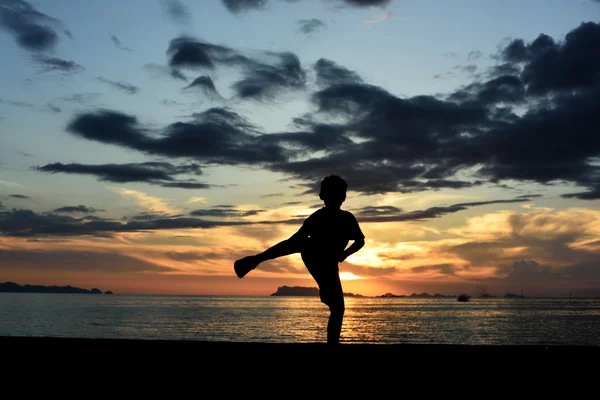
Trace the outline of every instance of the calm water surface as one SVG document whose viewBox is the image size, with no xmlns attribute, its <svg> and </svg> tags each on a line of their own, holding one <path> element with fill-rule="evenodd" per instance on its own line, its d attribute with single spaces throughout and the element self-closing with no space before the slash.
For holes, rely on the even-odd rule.
<svg viewBox="0 0 600 400">
<path fill-rule="evenodd" d="M 0 336 L 37 336 L 101 338 L 157 339 L 264 342 L 325 342 L 328 310 L 316 297 L 235 297 L 100 295 L 0 293 Z M 346 298 L 346 312 L 341 341 L 345 343 L 432 343 L 455 344 L 543 344 L 600 345 L 600 300 L 536 299 L 515 300 L 503 299 L 474 299 L 465 303 L 450 299 L 364 298 Z"/>
</svg>

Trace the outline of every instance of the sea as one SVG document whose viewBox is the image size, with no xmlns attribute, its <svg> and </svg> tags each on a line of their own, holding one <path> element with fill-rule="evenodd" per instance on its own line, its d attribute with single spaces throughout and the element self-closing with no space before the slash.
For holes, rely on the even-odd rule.
<svg viewBox="0 0 600 400">
<path fill-rule="evenodd" d="M 328 310 L 316 297 L 275 297 L 199 296 L 0 293 L 0 336 L 175 340 L 283 343 L 304 343 L 325 342 Z M 346 298 L 346 310 L 340 342 L 350 344 L 447 344 L 490 345 L 569 345 L 600 346 L 600 299 L 520 299 L 486 298 L 460 302 L 452 298 L 435 299 L 403 298 L 358 298 Z"/>
</svg>

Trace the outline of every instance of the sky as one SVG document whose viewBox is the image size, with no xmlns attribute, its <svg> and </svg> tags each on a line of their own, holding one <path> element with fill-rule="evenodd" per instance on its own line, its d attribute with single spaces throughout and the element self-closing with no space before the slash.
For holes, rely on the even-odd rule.
<svg viewBox="0 0 600 400">
<path fill-rule="evenodd" d="M 477 0 L 109 0 L 101 2 L 70 0 L 0 0 L 0 282 L 97 288 L 125 294 L 270 295 L 281 285 L 316 287 L 297 254 L 265 262 L 241 280 L 234 275 L 233 261 L 262 251 L 298 231 L 304 219 L 323 205 L 317 195 L 322 178 L 336 174 L 348 181 L 348 197 L 342 208 L 353 213 L 366 237 L 366 246 L 339 265 L 344 291 L 369 296 L 420 293 L 495 295 L 523 292 L 526 296 L 600 296 L 600 1 L 546 0 L 481 1 Z"/>
</svg>

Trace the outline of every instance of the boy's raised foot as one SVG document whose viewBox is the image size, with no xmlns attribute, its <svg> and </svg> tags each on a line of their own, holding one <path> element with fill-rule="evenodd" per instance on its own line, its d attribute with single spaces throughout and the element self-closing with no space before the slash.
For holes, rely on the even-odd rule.
<svg viewBox="0 0 600 400">
<path fill-rule="evenodd" d="M 242 278 L 249 272 L 257 267 L 260 262 L 258 260 L 256 256 L 248 256 L 234 262 L 234 269 L 236 274 L 238 278 Z"/>
</svg>

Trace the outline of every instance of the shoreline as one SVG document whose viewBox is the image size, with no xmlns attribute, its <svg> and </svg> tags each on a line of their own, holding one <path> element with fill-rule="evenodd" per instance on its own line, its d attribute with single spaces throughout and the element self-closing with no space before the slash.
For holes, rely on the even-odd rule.
<svg viewBox="0 0 600 400">
<path fill-rule="evenodd" d="M 80 356 L 85 353 L 86 356 L 121 357 L 126 354 L 151 354 L 153 359 L 158 356 L 169 358 L 177 358 L 185 354 L 216 352 L 221 354 L 230 353 L 247 355 L 268 353 L 290 355 L 327 353 L 332 352 L 353 356 L 364 355 L 376 356 L 405 355 L 466 355 L 470 354 L 491 355 L 508 355 L 517 356 L 549 354 L 555 355 L 584 354 L 596 357 L 600 356 L 600 346 L 590 345 L 545 345 L 541 344 L 505 345 L 431 344 L 400 343 L 390 344 L 358 344 L 342 343 L 336 346 L 330 346 L 325 343 L 312 342 L 302 343 L 254 342 L 183 340 L 74 338 L 43 336 L 0 336 L 0 356 L 18 356 L 59 353 L 64 356 L 71 354 Z"/>
</svg>

